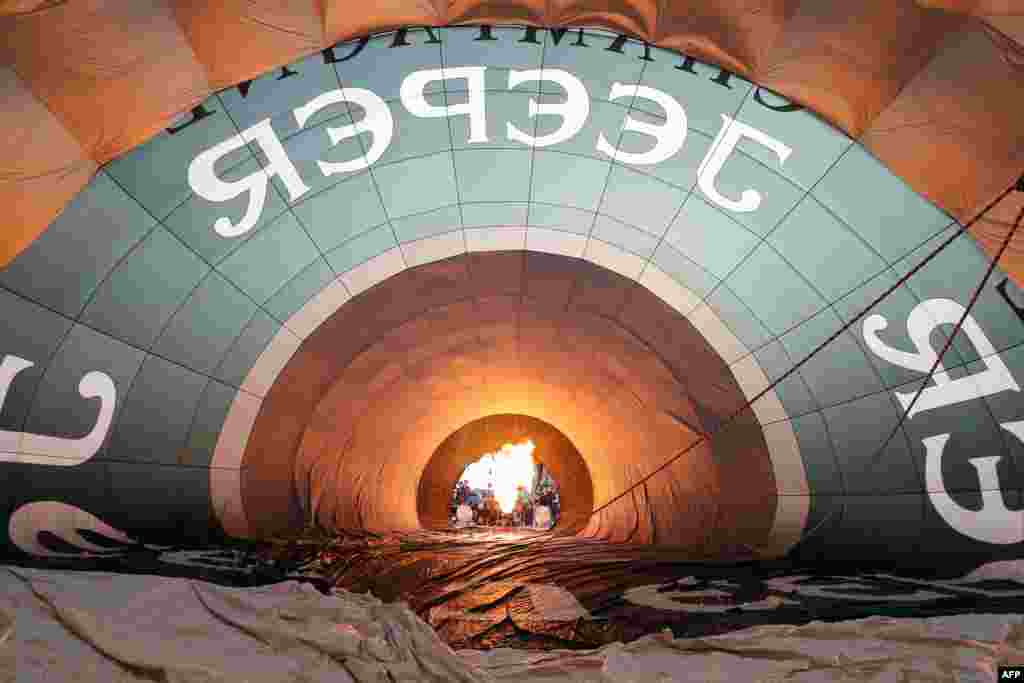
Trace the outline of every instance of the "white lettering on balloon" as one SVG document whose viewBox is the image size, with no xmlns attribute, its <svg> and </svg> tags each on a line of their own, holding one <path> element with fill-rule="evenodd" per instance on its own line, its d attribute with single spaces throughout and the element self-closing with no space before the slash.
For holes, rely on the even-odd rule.
<svg viewBox="0 0 1024 683">
<path fill-rule="evenodd" d="M 654 88 L 643 86 L 613 83 L 609 99 L 613 101 L 625 97 L 640 97 L 654 101 L 665 110 L 667 117 L 664 124 L 656 125 L 636 120 L 627 114 L 622 130 L 644 133 L 658 140 L 654 148 L 644 153 L 629 153 L 616 149 L 608 142 L 603 133 L 599 134 L 597 150 L 618 161 L 635 165 L 650 165 L 659 163 L 672 157 L 681 149 L 686 137 L 688 121 L 683 107 L 671 96 Z"/>
<path fill-rule="evenodd" d="M 68 438 L 0 430 L 0 461 L 57 466 L 72 466 L 81 464 L 94 456 L 104 442 L 112 422 L 116 400 L 116 386 L 107 374 L 92 370 L 84 375 L 78 385 L 79 394 L 84 398 L 100 398 L 100 411 L 95 424 L 88 434 L 80 438 Z M 35 363 L 12 355 L 6 355 L 0 365 L 0 410 L 3 405 L 10 386 L 17 375 Z"/>
<path fill-rule="evenodd" d="M 763 611 L 798 605 L 798 602 L 777 596 L 770 595 L 754 600 L 742 600 L 736 597 L 744 588 L 743 584 L 727 580 L 718 580 L 706 582 L 712 588 L 694 588 L 702 582 L 692 577 L 687 577 L 668 587 L 658 584 L 643 585 L 630 588 L 623 593 L 622 598 L 635 605 L 674 612 L 705 613 L 722 613 L 734 610 L 751 611 Z"/>
<path fill-rule="evenodd" d="M 955 380 L 951 380 L 940 362 L 933 376 L 935 386 L 925 388 L 907 415 L 910 419 L 920 412 L 956 404 L 1005 391 L 1020 391 L 1019 387 L 1010 372 L 977 322 L 968 314 L 961 328 L 974 346 L 986 369 Z M 868 347 L 877 355 L 890 363 L 926 374 L 938 360 L 938 356 L 930 341 L 931 332 L 943 324 L 955 325 L 966 311 L 957 301 L 946 299 L 931 299 L 920 303 L 910 313 L 907 320 L 908 333 L 917 353 L 911 353 L 890 347 L 878 337 L 878 333 L 889 325 L 886 318 L 877 314 L 870 315 L 863 323 L 863 336 Z M 909 408 L 915 392 L 893 392 L 905 411 Z"/>
<path fill-rule="evenodd" d="M 57 501 L 38 501 L 22 505 L 11 515 L 8 525 L 9 539 L 26 554 L 39 557 L 90 557 L 115 555 L 122 550 L 92 543 L 82 535 L 80 531 L 87 531 L 114 541 L 122 547 L 139 547 L 139 543 L 120 530 L 109 525 L 99 518 L 80 508 Z M 39 537 L 41 532 L 47 532 L 77 551 L 53 551 L 42 544 Z"/>
<path fill-rule="evenodd" d="M 926 483 L 929 497 L 936 511 L 946 523 L 962 534 L 987 543 L 1005 545 L 1024 542 L 1024 510 L 1013 511 L 1006 507 L 997 472 L 996 466 L 1002 456 L 988 456 L 972 458 L 968 460 L 977 472 L 982 500 L 982 508 L 976 511 L 962 507 L 950 497 L 944 485 L 941 466 L 943 451 L 951 435 L 943 434 L 923 439 L 926 450 Z M 1001 424 L 1002 428 L 1024 442 L 1024 421 Z"/>
<path fill-rule="evenodd" d="M 759 143 L 774 152 L 779 159 L 780 165 L 784 164 L 793 150 L 782 142 L 751 126 L 721 114 L 723 124 L 710 149 L 698 169 L 698 185 L 704 194 L 717 205 L 734 212 L 754 212 L 760 205 L 763 197 L 757 190 L 747 189 L 742 192 L 740 199 L 736 200 L 726 197 L 719 192 L 715 182 L 726 161 L 742 138 L 747 137 Z"/>
<path fill-rule="evenodd" d="M 332 145 L 365 132 L 369 132 L 372 136 L 370 146 L 364 155 L 345 162 L 331 162 L 317 161 L 318 167 L 324 176 L 358 171 L 367 168 L 382 157 L 391 141 L 394 129 L 393 118 L 384 100 L 371 91 L 358 88 L 346 88 L 342 90 L 334 90 L 323 93 L 306 104 L 295 109 L 293 114 L 299 127 L 303 127 L 313 114 L 330 105 L 350 102 L 364 109 L 365 114 L 359 123 L 336 127 L 327 127 L 327 133 Z"/>
<path fill-rule="evenodd" d="M 874 580 L 872 576 L 832 576 L 826 582 L 809 575 L 794 575 L 765 580 L 765 585 L 771 590 L 803 597 L 849 601 L 931 601 L 949 596 L 940 593 L 926 590 L 898 591 L 892 590 L 898 586 Z"/>
<path fill-rule="evenodd" d="M 576 135 L 584 126 L 590 111 L 589 96 L 583 83 L 571 73 L 556 69 L 543 69 L 545 70 L 509 71 L 509 90 L 524 82 L 547 80 L 557 83 L 567 91 L 568 99 L 563 103 L 539 103 L 532 96 L 528 102 L 530 118 L 545 114 L 560 115 L 563 120 L 562 125 L 552 133 L 537 137 L 522 132 L 510 122 L 507 123 L 507 137 L 511 140 L 535 147 L 541 148 L 567 141 Z"/>
<path fill-rule="evenodd" d="M 484 88 L 484 76 L 486 67 L 462 67 L 420 71 L 410 74 L 403 80 L 400 90 L 401 101 L 408 111 L 415 116 L 429 118 L 457 115 L 468 115 L 470 122 L 470 143 L 479 143 L 488 142 L 486 123 Z M 425 100 L 424 89 L 429 82 L 466 78 L 468 89 L 468 97 L 465 103 L 442 106 L 431 105 Z"/>
<path fill-rule="evenodd" d="M 188 183 L 197 196 L 219 204 L 247 194 L 248 201 L 244 215 L 236 224 L 226 217 L 217 217 L 212 230 L 227 239 L 248 233 L 259 220 L 265 205 L 268 181 L 275 176 L 281 179 L 293 203 L 309 191 L 268 118 L 197 155 L 188 166 Z M 468 116 L 470 144 L 488 143 L 484 65 L 413 71 L 402 80 L 399 99 L 411 115 L 424 118 Z M 364 133 L 372 134 L 372 142 L 365 154 L 344 162 L 316 161 L 323 176 L 354 172 L 371 166 L 383 156 L 394 136 L 394 121 L 387 103 L 371 91 L 358 88 L 345 88 L 324 92 L 292 111 L 298 126 L 303 127 L 315 113 L 328 106 L 351 103 L 365 110 L 365 115 L 358 123 L 326 129 L 332 145 Z M 639 84 L 613 83 L 608 99 L 643 98 L 657 103 L 665 111 L 665 122 L 657 125 L 635 119 L 627 113 L 621 130 L 642 133 L 655 139 L 653 148 L 645 152 L 626 152 L 613 146 L 602 132 L 597 135 L 594 149 L 624 164 L 653 166 L 677 155 L 686 138 L 688 124 L 685 109 L 674 97 L 660 90 Z M 581 131 L 590 113 L 590 97 L 583 83 L 570 72 L 556 69 L 509 71 L 509 89 L 529 81 L 549 81 L 559 84 L 567 93 L 566 101 L 542 103 L 531 97 L 528 101 L 530 119 L 543 114 L 562 116 L 562 124 L 555 132 L 540 136 L 529 135 L 507 122 L 507 139 L 533 147 L 546 147 L 569 140 Z M 715 183 L 723 166 L 741 139 L 748 138 L 771 149 L 783 164 L 793 150 L 784 143 L 751 126 L 721 114 L 723 125 L 697 172 L 699 188 L 718 206 L 734 212 L 753 212 L 761 205 L 762 195 L 755 189 L 744 190 L 738 200 L 721 195 Z M 257 144 L 266 158 L 265 167 L 235 181 L 225 181 L 216 175 L 216 163 L 249 143 Z M 428 103 L 425 90 L 429 83 L 465 78 L 467 90 L 466 101 L 442 106 Z"/>
<path fill-rule="evenodd" d="M 293 201 L 309 191 L 284 149 L 271 124 L 271 120 L 267 118 L 242 132 L 197 155 L 188 167 L 188 184 L 196 194 L 212 202 L 225 202 L 248 192 L 248 205 L 245 215 L 236 226 L 228 218 L 222 217 L 217 219 L 213 227 L 218 234 L 225 237 L 233 237 L 241 235 L 252 229 L 258 221 L 264 207 L 269 179 L 275 175 L 281 178 Z M 237 181 L 227 182 L 218 177 L 214 168 L 217 161 L 250 142 L 256 142 L 267 157 L 267 166 Z"/>
<path fill-rule="evenodd" d="M 948 299 L 931 299 L 919 303 L 908 316 L 906 330 L 917 352 L 907 352 L 888 346 L 877 335 L 889 325 L 886 318 L 874 313 L 863 322 L 863 334 L 866 344 L 876 355 L 895 365 L 926 374 L 935 366 L 934 386 L 923 388 L 917 401 L 911 406 L 915 392 L 893 392 L 909 419 L 923 411 L 954 405 L 1006 391 L 1020 391 L 1018 384 L 982 329 L 959 302 Z M 942 455 L 951 434 L 946 433 L 922 439 L 926 452 L 925 470 L 927 494 L 934 508 L 943 520 L 959 533 L 982 542 L 1004 545 L 1024 542 L 1024 511 L 1013 511 L 1006 507 L 996 467 L 1002 456 L 984 456 L 968 459 L 977 472 L 983 507 L 977 511 L 962 507 L 947 493 L 942 476 Z M 931 333 L 941 325 L 954 325 L 963 317 L 961 329 L 974 346 L 986 369 L 954 380 L 946 372 L 931 342 Z M 1024 442 L 1024 421 L 1001 424 L 1002 428 Z"/>
</svg>

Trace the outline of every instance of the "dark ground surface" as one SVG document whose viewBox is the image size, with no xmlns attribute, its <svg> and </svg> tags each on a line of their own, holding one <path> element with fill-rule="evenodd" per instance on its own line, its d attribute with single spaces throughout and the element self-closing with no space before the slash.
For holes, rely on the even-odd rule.
<svg viewBox="0 0 1024 683">
<path fill-rule="evenodd" d="M 144 547 L 121 549 L 104 558 L 6 561 L 27 566 L 141 573 L 194 578 L 232 586 L 262 585 L 291 578 L 311 582 L 324 592 L 334 586 L 357 592 L 369 591 L 385 601 L 404 600 L 454 648 L 516 647 L 529 649 L 594 648 L 610 642 L 631 640 L 669 627 L 677 638 L 713 635 L 761 624 L 801 624 L 816 620 L 837 621 L 871 616 L 924 617 L 965 613 L 1024 613 L 1024 583 L 1010 579 L 944 579 L 867 567 L 800 565 L 785 561 L 760 562 L 738 558 L 730 562 L 704 563 L 664 548 L 616 545 L 520 530 L 473 527 L 461 530 L 395 535 L 353 534 L 329 537 L 312 531 L 297 539 L 235 544 L 230 547 L 158 549 Z"/>
</svg>

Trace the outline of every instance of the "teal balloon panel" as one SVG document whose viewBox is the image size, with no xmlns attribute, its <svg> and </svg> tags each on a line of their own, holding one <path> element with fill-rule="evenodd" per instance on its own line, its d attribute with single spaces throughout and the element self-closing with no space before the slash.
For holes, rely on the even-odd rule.
<svg viewBox="0 0 1024 683">
<path fill-rule="evenodd" d="M 896 427 L 989 264 L 971 238 L 963 235 L 906 282 L 902 278 L 959 227 L 953 219 L 915 193 L 852 140 L 795 104 L 716 67 L 599 31 L 465 27 L 401 32 L 344 43 L 212 96 L 155 138 L 103 167 L 44 233 L 0 273 L 0 470 L 6 547 L 11 553 L 66 554 L 101 551 L 127 539 L 156 543 L 205 537 L 219 525 L 210 481 L 219 441 L 240 392 L 258 401 L 270 385 L 250 379 L 259 360 L 280 336 L 305 337 L 288 322 L 342 277 L 389 253 L 405 268 L 470 250 L 527 249 L 585 258 L 646 284 L 659 277 L 693 296 L 683 316 L 702 308 L 724 323 L 743 351 L 725 359 L 737 372 L 754 364 L 771 383 L 785 413 L 772 418 L 795 436 L 809 500 L 796 553 L 833 558 L 955 557 L 967 564 L 1024 555 L 1024 442 L 1022 292 L 997 269 L 907 420 Z M 898 281 L 896 290 L 790 375 L 785 374 Z"/>
</svg>

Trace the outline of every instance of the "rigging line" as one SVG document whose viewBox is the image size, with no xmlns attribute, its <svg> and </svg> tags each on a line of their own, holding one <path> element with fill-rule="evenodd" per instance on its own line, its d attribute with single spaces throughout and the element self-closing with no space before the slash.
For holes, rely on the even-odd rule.
<svg viewBox="0 0 1024 683">
<path fill-rule="evenodd" d="M 876 465 L 887 447 L 910 415 L 913 408 L 927 386 L 932 380 L 935 372 L 942 363 L 944 355 L 951 346 L 974 305 L 984 289 L 995 268 L 1010 244 L 1014 235 L 1024 219 L 1024 208 L 1022 208 L 981 280 L 974 291 L 968 304 L 942 348 L 924 380 L 889 435 L 872 457 L 871 464 Z"/>
<path fill-rule="evenodd" d="M 700 435 L 698 439 L 678 452 L 645 476 L 600 506 L 591 511 L 590 518 L 621 499 L 638 486 L 642 485 L 696 447 L 715 436 L 730 424 L 753 404 L 798 370 L 803 365 L 862 318 L 872 309 L 902 285 L 952 243 L 990 210 L 1016 189 L 1011 185 L 983 208 L 970 220 L 964 224 L 917 265 L 911 269 L 849 321 L 807 355 L 718 425 L 714 430 Z M 993 264 L 999 262 L 997 257 Z"/>
</svg>

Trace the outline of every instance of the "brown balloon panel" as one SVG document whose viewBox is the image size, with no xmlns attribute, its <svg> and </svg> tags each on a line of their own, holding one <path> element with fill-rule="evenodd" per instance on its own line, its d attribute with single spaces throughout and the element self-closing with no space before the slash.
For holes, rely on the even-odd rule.
<svg viewBox="0 0 1024 683">
<path fill-rule="evenodd" d="M 1024 293 L 998 268 L 967 311 L 990 262 L 969 235 L 938 248 L 959 229 L 954 219 L 916 193 L 859 144 L 796 104 L 728 71 L 612 33 L 499 27 L 448 27 L 402 31 L 334 46 L 212 95 L 153 138 L 105 164 L 44 232 L 0 272 L 0 510 L 7 553 L 69 557 L 119 551 L 127 545 L 275 534 L 313 521 L 329 529 L 406 530 L 442 526 L 459 468 L 503 440 L 528 434 L 563 489 L 562 531 L 586 538 L 687 549 L 695 557 L 758 556 L 969 564 L 1019 557 L 1022 547 Z M 960 319 L 963 327 L 930 380 L 924 380 Z"/>
<path fill-rule="evenodd" d="M 289 498 L 273 495 L 293 467 L 298 491 L 309 496 L 298 508 L 310 510 L 322 524 L 382 530 L 394 525 L 437 524 L 437 505 L 446 507 L 459 470 L 486 451 L 455 444 L 525 436 L 533 440 L 563 488 L 564 512 L 582 516 L 584 528 L 591 508 L 627 488 L 675 452 L 692 445 L 710 424 L 743 407 L 743 393 L 709 345 L 685 319 L 631 281 L 578 259 L 536 253 L 502 252 L 466 255 L 405 271 L 353 300 L 312 334 L 291 360 L 266 398 L 247 447 L 241 496 L 250 530 L 277 531 L 292 511 Z M 775 505 L 771 465 L 763 436 L 751 421 L 733 428 L 733 448 L 746 454 L 746 462 L 716 453 L 715 447 L 697 449 L 669 475 L 644 487 L 654 499 L 649 516 L 662 520 L 632 536 L 637 541 L 692 542 L 699 525 L 673 518 L 671 507 L 682 495 L 708 515 L 721 476 L 745 477 L 744 491 L 724 491 L 715 498 L 738 511 L 749 507 L 763 536 Z M 625 527 L 635 512 L 620 505 L 609 512 Z M 307 391 L 317 376 L 336 378 L 322 393 Z M 524 414 L 523 423 L 502 423 L 495 415 Z M 716 385 L 715 393 L 701 396 L 697 386 Z M 294 464 L 279 455 L 298 451 Z M 366 330 L 366 338 L 353 338 L 352 330 Z M 361 481 L 359 494 L 347 489 Z M 749 443 L 736 443 L 744 431 Z"/>
</svg>

